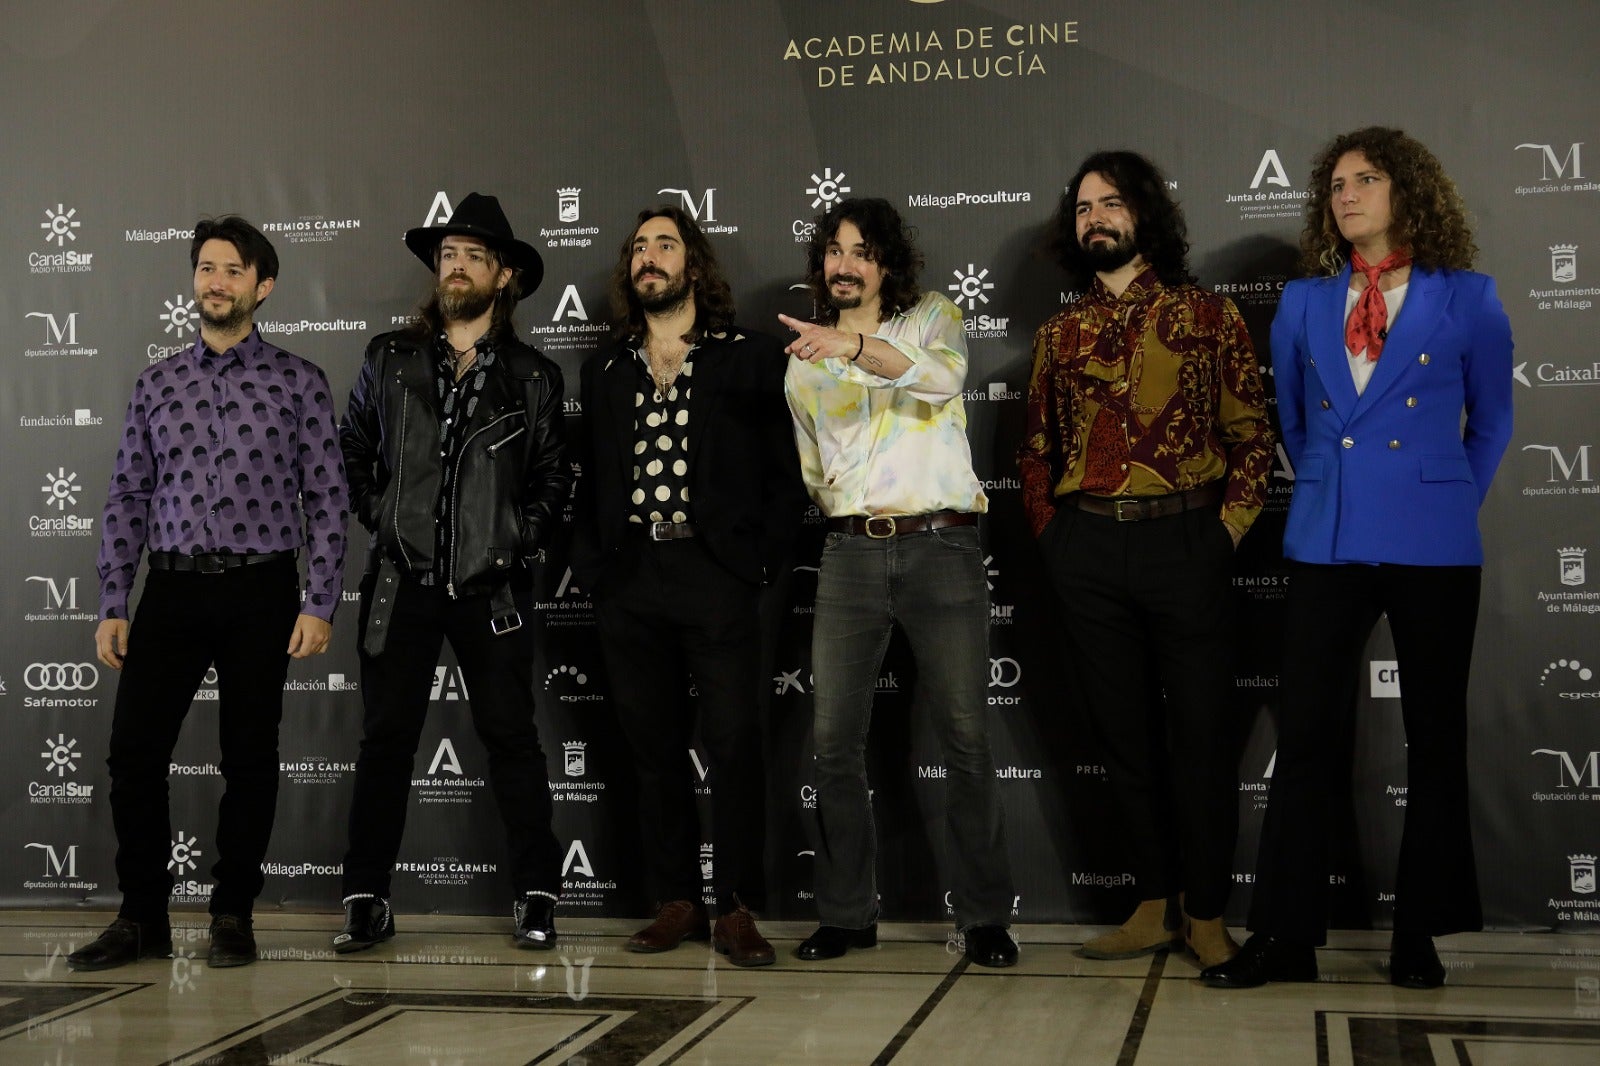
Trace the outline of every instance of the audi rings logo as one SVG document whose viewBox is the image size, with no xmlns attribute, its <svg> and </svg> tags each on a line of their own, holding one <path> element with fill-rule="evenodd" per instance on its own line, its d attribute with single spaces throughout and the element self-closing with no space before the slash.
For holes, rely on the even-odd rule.
<svg viewBox="0 0 1600 1066">
<path fill-rule="evenodd" d="M 42 692 L 89 691 L 98 684 L 99 676 L 97 667 L 93 663 L 81 662 L 77 663 L 32 663 L 25 669 L 24 682 L 31 691 Z"/>
<path fill-rule="evenodd" d="M 1007 657 L 989 659 L 989 687 L 1012 688 L 1020 682 L 1021 674 L 1020 664 L 1015 659 Z"/>
</svg>

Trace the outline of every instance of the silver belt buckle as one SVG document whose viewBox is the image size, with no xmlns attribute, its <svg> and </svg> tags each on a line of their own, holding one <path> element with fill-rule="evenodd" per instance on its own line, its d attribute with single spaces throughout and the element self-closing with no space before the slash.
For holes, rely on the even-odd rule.
<svg viewBox="0 0 1600 1066">
<path fill-rule="evenodd" d="M 670 534 L 672 523 L 664 521 L 651 523 L 649 531 L 649 537 L 653 541 L 659 542 L 671 539 Z"/>
<path fill-rule="evenodd" d="M 1114 502 L 1114 519 L 1119 522 L 1130 521 L 1136 521 L 1143 517 L 1137 510 L 1142 501 L 1137 498 L 1117 498 Z M 1133 513 L 1125 515 L 1123 511 L 1124 503 L 1130 505 L 1135 509 Z"/>
</svg>

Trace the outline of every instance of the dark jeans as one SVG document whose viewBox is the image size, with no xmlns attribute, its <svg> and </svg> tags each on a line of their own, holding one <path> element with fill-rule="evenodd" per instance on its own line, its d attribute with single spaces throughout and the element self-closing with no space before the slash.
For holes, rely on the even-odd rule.
<svg viewBox="0 0 1600 1066">
<path fill-rule="evenodd" d="M 761 634 L 758 587 L 735 576 L 711 557 L 698 539 L 652 542 L 640 535 L 627 541 L 595 595 L 597 619 L 617 714 L 632 751 L 638 777 L 644 860 L 651 890 L 658 901 L 702 898 L 698 842 L 710 839 L 714 847 L 713 876 L 719 912 L 736 905 L 734 897 L 755 908 L 763 904 L 764 781 L 759 710 Z M 697 708 L 700 736 L 707 755 L 712 814 L 709 838 L 701 836 L 695 797 L 696 777 L 689 754 Z M 688 693 L 691 675 L 698 696 L 691 709 Z"/>
<path fill-rule="evenodd" d="M 110 802 L 118 844 L 116 866 L 122 898 L 120 917 L 164 925 L 175 876 L 168 868 L 172 847 L 168 778 L 172 752 L 198 686 L 213 663 L 217 671 L 220 767 L 224 785 L 214 844 L 217 860 L 210 870 L 216 883 L 210 902 L 210 913 L 249 916 L 264 883 L 261 867 L 273 828 L 279 776 L 278 733 L 289 658 L 286 651 L 299 609 L 298 572 L 292 557 L 214 574 L 151 571 L 134 616 L 116 698 L 109 748 Z"/>
<path fill-rule="evenodd" d="M 901 626 L 910 642 L 917 670 L 916 705 L 930 714 L 943 754 L 953 905 L 958 929 L 985 924 L 1009 925 L 1014 896 L 1001 805 L 987 731 L 989 603 L 978 528 L 965 525 L 883 539 L 829 532 L 823 549 L 814 620 L 812 658 L 819 842 L 815 858 L 817 908 L 822 924 L 860 929 L 877 920 L 876 837 L 864 758 L 877 679 L 895 624 Z"/>
<path fill-rule="evenodd" d="M 1162 518 L 1125 522 L 1079 510 L 1066 503 L 1039 539 L 1058 594 L 1087 703 L 1086 712 L 1105 756 L 1111 796 L 1141 900 L 1162 899 L 1184 891 L 1187 913 L 1202 920 L 1221 916 L 1229 894 L 1238 815 L 1237 765 L 1243 725 L 1233 703 L 1233 630 L 1229 599 L 1234 545 L 1214 505 Z"/>
<path fill-rule="evenodd" d="M 1394 930 L 1433 936 L 1483 928 L 1469 815 L 1466 699 L 1482 572 L 1476 566 L 1320 565 L 1290 564 L 1277 756 L 1259 850 L 1249 928 L 1299 944 L 1321 945 L 1327 937 L 1332 805 L 1348 788 L 1351 767 L 1347 755 L 1364 649 L 1379 616 L 1387 612 L 1401 677 L 1401 708 L 1407 747 L 1407 800 L 1395 893 Z"/>
<path fill-rule="evenodd" d="M 546 764 L 535 729 L 533 686 L 533 621 L 526 589 L 516 597 L 525 625 L 498 637 L 491 632 L 489 596 L 468 594 L 452 600 L 443 585 L 427 586 L 405 576 L 398 583 L 386 646 L 379 656 L 360 655 L 364 721 L 349 823 L 349 847 L 344 860 L 344 894 L 367 893 L 386 898 L 404 830 L 415 756 L 444 639 L 449 639 L 462 671 L 475 728 L 489 756 L 489 779 L 507 834 L 512 889 L 518 895 L 534 890 L 559 895 L 562 853 L 551 827 L 552 807 Z M 368 573 L 361 582 L 361 633 L 365 631 L 377 575 Z"/>
</svg>

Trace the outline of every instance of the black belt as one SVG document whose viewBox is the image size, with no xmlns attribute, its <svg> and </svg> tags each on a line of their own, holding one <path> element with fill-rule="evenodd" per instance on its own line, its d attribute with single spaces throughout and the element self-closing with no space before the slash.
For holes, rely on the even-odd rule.
<svg viewBox="0 0 1600 1066">
<path fill-rule="evenodd" d="M 223 552 L 199 554 L 186 554 L 170 551 L 155 551 L 148 553 L 148 566 L 153 570 L 215 574 L 242 567 L 294 559 L 297 553 L 294 549 L 262 553 L 239 553 Z"/>
<path fill-rule="evenodd" d="M 1078 509 L 1094 514 L 1113 517 L 1118 521 L 1138 521 L 1169 516 L 1220 504 L 1224 495 L 1224 484 L 1219 480 L 1191 490 L 1159 496 L 1135 496 L 1101 497 L 1079 492 L 1071 495 L 1064 501 Z"/>
<path fill-rule="evenodd" d="M 857 516 L 846 516 L 827 519 L 826 526 L 827 531 L 859 535 L 864 534 L 875 539 L 885 539 L 893 536 L 924 532 L 944 527 L 978 525 L 979 514 L 970 512 L 940 511 L 927 514 L 907 516 L 876 515 L 867 517 Z"/>
<path fill-rule="evenodd" d="M 699 535 L 696 525 L 686 522 L 662 522 L 648 523 L 628 522 L 628 529 L 653 541 L 663 541 L 693 538 Z"/>
</svg>

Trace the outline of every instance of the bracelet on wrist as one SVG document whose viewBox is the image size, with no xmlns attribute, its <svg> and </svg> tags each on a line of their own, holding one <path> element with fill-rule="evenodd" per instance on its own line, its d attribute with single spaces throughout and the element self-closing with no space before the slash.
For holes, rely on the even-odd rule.
<svg viewBox="0 0 1600 1066">
<path fill-rule="evenodd" d="M 864 349 L 864 334 L 858 332 L 858 350 L 850 360 L 853 364 L 859 359 Z"/>
</svg>

